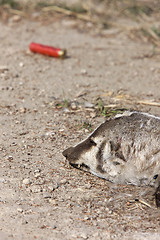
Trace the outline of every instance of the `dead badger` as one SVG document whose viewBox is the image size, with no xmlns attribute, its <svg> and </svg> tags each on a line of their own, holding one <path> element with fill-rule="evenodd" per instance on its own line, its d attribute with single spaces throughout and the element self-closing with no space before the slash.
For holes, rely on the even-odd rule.
<svg viewBox="0 0 160 240">
<path fill-rule="evenodd" d="M 105 179 L 114 183 L 140 185 L 149 185 L 154 186 L 156 190 L 155 194 L 157 206 L 160 206 L 160 118 L 146 113 L 134 112 L 125 112 L 122 114 L 117 114 L 114 118 L 108 119 L 103 123 L 86 139 L 78 144 L 63 151 L 63 154 L 70 163 L 72 165 L 81 168 L 86 169 L 97 176 Z"/>
</svg>

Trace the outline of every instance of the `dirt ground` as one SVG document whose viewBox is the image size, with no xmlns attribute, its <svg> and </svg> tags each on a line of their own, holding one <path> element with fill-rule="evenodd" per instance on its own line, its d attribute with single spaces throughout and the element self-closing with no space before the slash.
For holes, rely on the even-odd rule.
<svg viewBox="0 0 160 240">
<path fill-rule="evenodd" d="M 160 210 L 155 207 L 154 203 L 147 198 L 150 189 L 131 186 L 117 186 L 89 174 L 73 168 L 68 164 L 62 155 L 64 149 L 80 141 L 89 134 L 90 128 L 94 129 L 98 124 L 104 120 L 104 115 L 95 113 L 96 104 L 102 102 L 108 107 L 134 109 L 151 113 L 160 116 L 160 97 L 159 92 L 160 80 L 160 55 L 156 53 L 152 44 L 138 40 L 133 40 L 124 32 L 118 29 L 99 30 L 90 23 L 66 17 L 40 21 L 34 19 L 30 20 L 22 18 L 10 17 L 8 21 L 0 23 L 0 53 L 0 118 L 1 124 L 0 133 L 1 137 L 0 146 L 0 239 L 4 240 L 13 239 L 64 240 L 124 239 L 128 240 L 141 239 L 159 239 L 160 233 Z M 66 48 L 69 56 L 63 60 L 30 53 L 28 47 L 31 41 Z M 142 199 L 146 202 L 151 204 L 151 207 L 135 201 L 136 197 Z"/>
</svg>

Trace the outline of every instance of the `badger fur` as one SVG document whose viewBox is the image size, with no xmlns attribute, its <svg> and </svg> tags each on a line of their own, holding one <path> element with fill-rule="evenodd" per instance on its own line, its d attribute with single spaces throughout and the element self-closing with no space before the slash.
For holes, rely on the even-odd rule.
<svg viewBox="0 0 160 240">
<path fill-rule="evenodd" d="M 103 123 L 84 140 L 78 144 L 63 151 L 63 154 L 70 163 L 70 164 L 81 168 L 84 167 L 97 176 L 105 179 L 111 182 L 120 184 L 147 185 L 153 186 L 158 189 L 160 182 L 160 118 L 146 113 L 134 112 L 124 112 L 123 114 L 117 115 L 113 118 L 108 119 Z"/>
</svg>

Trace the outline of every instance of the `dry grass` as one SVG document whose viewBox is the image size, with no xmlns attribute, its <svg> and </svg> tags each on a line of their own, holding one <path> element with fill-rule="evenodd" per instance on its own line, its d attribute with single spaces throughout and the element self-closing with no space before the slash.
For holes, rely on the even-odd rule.
<svg viewBox="0 0 160 240">
<path fill-rule="evenodd" d="M 126 31 L 128 35 L 132 38 L 139 38 L 144 41 L 148 41 L 152 42 L 155 46 L 160 46 L 159 40 L 160 36 L 160 23 L 159 18 L 160 4 L 160 0 L 149 1 L 151 0 L 86 0 L 66 1 L 50 0 L 46 1 L 42 0 L 29 1 L 23 0 L 0 0 L 0 4 L 3 8 L 3 10 L 14 14 L 14 12 L 10 9 L 17 9 L 23 11 L 24 13 L 23 15 L 29 14 L 34 11 L 39 11 L 41 14 L 46 16 L 48 13 L 48 17 L 52 17 L 54 13 L 64 16 L 73 17 L 79 19 L 83 21 L 90 21 L 96 26 L 102 29 L 107 29 L 112 27 L 121 29 L 122 31 Z"/>
</svg>

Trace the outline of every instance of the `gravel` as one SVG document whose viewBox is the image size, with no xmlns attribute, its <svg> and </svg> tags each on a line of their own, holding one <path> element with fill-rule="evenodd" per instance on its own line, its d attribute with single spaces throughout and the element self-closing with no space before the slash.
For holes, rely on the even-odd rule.
<svg viewBox="0 0 160 240">
<path fill-rule="evenodd" d="M 107 107 L 112 104 L 118 108 L 136 109 L 160 115 L 159 107 L 154 106 L 137 104 L 137 100 L 144 99 L 159 101 L 159 85 L 160 73 L 159 69 L 160 55 L 155 55 L 151 59 L 144 56 L 153 51 L 153 45 L 145 42 L 131 40 L 125 32 L 120 31 L 112 36 L 105 35 L 107 30 L 101 31 L 81 21 L 72 19 L 76 25 L 63 23 L 72 20 L 67 17 L 63 19 L 59 16 L 53 14 L 51 18 L 39 19 L 39 21 L 33 21 L 22 18 L 17 21 L 10 21 L 0 22 L 1 40 L 0 50 L 3 57 L 0 61 L 0 75 L 1 79 L 0 90 L 1 139 L 0 144 L 0 203 L 1 207 L 0 218 L 0 239 L 28 240 L 33 239 L 47 240 L 98 239 L 157 239 L 160 234 L 159 228 L 160 224 L 159 211 L 155 206 L 154 202 L 148 202 L 152 205 L 152 209 L 137 202 L 129 203 L 148 189 L 131 186 L 115 186 L 86 172 L 71 167 L 61 154 L 64 149 L 75 144 L 86 137 L 90 133 L 90 129 L 84 127 L 84 123 L 92 129 L 96 128 L 104 119 L 104 115 L 94 108 L 103 101 Z M 31 41 L 62 47 L 67 49 L 69 57 L 63 60 L 53 58 L 28 52 L 28 46 Z M 69 103 L 73 105 L 56 105 L 57 101 Z M 145 201 L 149 201 L 147 195 L 142 195 Z"/>
</svg>

